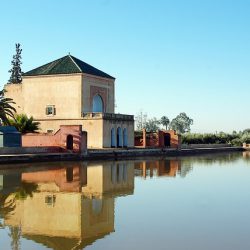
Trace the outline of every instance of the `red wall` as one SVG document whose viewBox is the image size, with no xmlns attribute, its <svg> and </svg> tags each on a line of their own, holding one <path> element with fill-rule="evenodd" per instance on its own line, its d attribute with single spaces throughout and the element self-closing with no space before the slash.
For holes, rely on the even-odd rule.
<svg viewBox="0 0 250 250">
<path fill-rule="evenodd" d="M 54 134 L 50 135 L 51 134 L 37 134 L 35 133 L 22 135 L 22 146 L 25 147 L 49 147 L 54 146 L 61 147 L 66 149 L 66 143 L 68 134 L 73 136 L 73 151 L 78 152 L 82 151 L 87 149 L 87 133 L 82 131 L 82 126 L 80 125 L 62 125 L 58 131 Z"/>
<path fill-rule="evenodd" d="M 140 137 L 136 137 L 135 140 L 135 146 L 148 147 L 165 147 L 164 142 L 165 133 L 166 134 L 170 134 L 170 147 L 172 148 L 176 148 L 180 147 L 181 140 L 180 135 L 176 134 L 177 133 L 173 130 L 160 130 L 157 132 L 146 132 L 144 129 L 143 131 L 143 135 Z M 146 139 L 146 144 L 145 141 L 145 137 Z"/>
</svg>

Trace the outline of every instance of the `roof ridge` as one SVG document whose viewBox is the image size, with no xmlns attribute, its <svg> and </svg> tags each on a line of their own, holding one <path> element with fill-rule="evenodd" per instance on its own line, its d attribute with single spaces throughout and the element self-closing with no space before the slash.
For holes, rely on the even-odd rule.
<svg viewBox="0 0 250 250">
<path fill-rule="evenodd" d="M 98 71 L 104 74 L 106 76 L 102 76 L 102 77 L 115 79 L 114 77 L 106 73 L 98 68 L 95 67 L 90 64 L 85 62 L 86 61 L 82 61 L 82 60 L 71 55 L 69 55 L 73 58 L 71 59 L 75 59 L 81 63 L 82 63 L 86 66 L 91 68 L 96 71 Z M 83 74 L 84 73 L 87 73 L 83 71 L 85 70 L 81 70 Z"/>
<path fill-rule="evenodd" d="M 98 69 L 87 63 L 75 57 L 70 55 L 66 55 L 66 56 L 60 58 L 29 71 L 25 73 L 24 72 L 24 76 L 29 76 L 46 75 L 67 74 L 79 73 L 92 75 L 111 79 L 116 79 L 103 71 Z"/>
<path fill-rule="evenodd" d="M 77 67 L 80 71 L 80 72 L 84 73 L 83 72 L 82 70 L 72 57 L 71 55 L 68 55 L 68 58 L 69 56 L 72 61 Z"/>
</svg>

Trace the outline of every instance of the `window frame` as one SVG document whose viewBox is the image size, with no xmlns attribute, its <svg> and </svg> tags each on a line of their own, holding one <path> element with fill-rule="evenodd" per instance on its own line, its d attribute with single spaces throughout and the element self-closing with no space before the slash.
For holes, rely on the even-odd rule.
<svg viewBox="0 0 250 250">
<path fill-rule="evenodd" d="M 46 116 L 55 116 L 56 114 L 56 112 L 55 105 L 46 105 L 46 109 L 45 110 Z M 52 112 L 50 114 L 49 111 L 50 107 Z"/>
</svg>

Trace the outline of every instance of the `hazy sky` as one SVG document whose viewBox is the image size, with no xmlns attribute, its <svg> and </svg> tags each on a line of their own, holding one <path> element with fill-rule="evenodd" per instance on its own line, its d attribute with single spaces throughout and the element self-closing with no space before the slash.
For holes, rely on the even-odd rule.
<svg viewBox="0 0 250 250">
<path fill-rule="evenodd" d="M 238 0 L 179 0 L 174 1 L 162 0 L 21 0 L 0 0 L 0 29 L 1 33 L 0 52 L 0 78 L 1 86 L 6 83 L 9 77 L 10 62 L 15 51 L 15 43 L 21 43 L 23 51 L 23 63 L 22 68 L 24 72 L 51 61 L 70 53 L 76 57 L 102 70 L 116 78 L 116 111 L 120 113 L 135 114 L 142 110 L 148 113 L 149 117 L 166 115 L 170 118 L 174 118 L 179 112 L 185 112 L 194 119 L 193 132 L 224 131 L 241 130 L 250 126 L 250 116 L 247 109 L 250 104 L 250 1 Z"/>
</svg>

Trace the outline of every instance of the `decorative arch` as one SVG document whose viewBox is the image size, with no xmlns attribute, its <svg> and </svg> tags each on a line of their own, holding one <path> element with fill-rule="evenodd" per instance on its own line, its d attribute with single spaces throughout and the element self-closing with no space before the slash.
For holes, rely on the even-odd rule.
<svg viewBox="0 0 250 250">
<path fill-rule="evenodd" d="M 128 145 L 128 141 L 127 128 L 124 128 L 123 131 L 123 147 L 127 147 Z"/>
<path fill-rule="evenodd" d="M 111 147 L 116 147 L 115 140 L 115 130 L 113 127 L 111 130 Z"/>
<path fill-rule="evenodd" d="M 96 94 L 93 98 L 93 103 L 92 112 L 98 112 L 96 113 L 102 112 L 100 113 L 104 112 L 104 105 L 102 97 L 98 94 Z"/>
<path fill-rule="evenodd" d="M 117 147 L 122 147 L 122 131 L 121 127 L 118 127 L 117 130 Z"/>
</svg>

